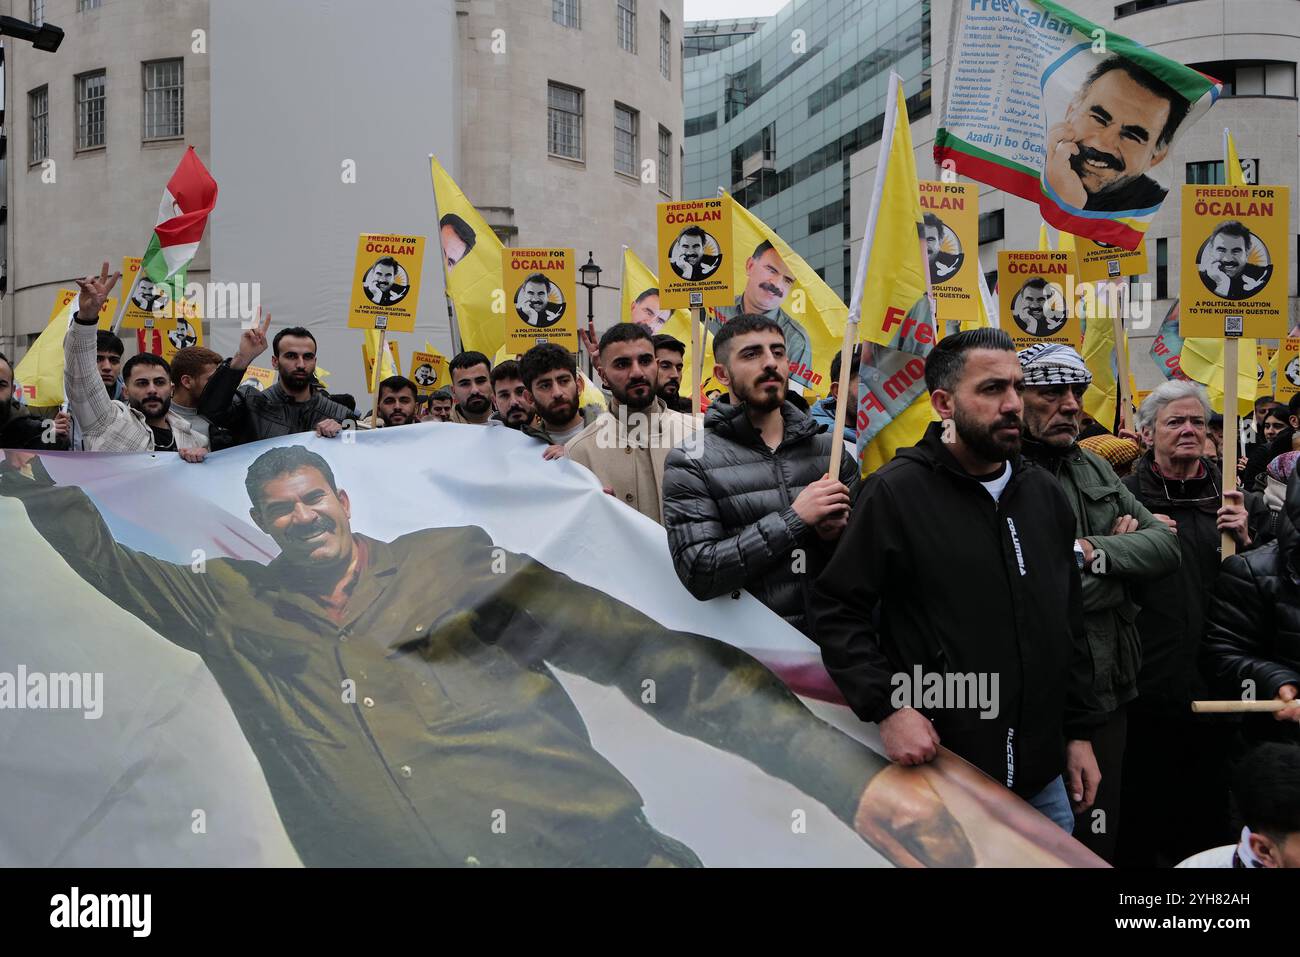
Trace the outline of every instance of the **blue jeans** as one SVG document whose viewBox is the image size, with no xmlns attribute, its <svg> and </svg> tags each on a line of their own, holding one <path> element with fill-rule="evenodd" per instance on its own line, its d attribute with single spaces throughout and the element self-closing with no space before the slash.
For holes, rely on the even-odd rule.
<svg viewBox="0 0 1300 957">
<path fill-rule="evenodd" d="M 1074 825 L 1074 816 L 1062 776 L 1058 776 L 1039 793 L 1028 799 L 1032 806 L 1065 830 L 1067 834 L 1072 834 Z"/>
</svg>

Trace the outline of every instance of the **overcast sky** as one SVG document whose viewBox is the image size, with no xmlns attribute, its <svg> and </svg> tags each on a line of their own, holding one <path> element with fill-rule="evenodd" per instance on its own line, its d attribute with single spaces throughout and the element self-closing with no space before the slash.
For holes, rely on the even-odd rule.
<svg viewBox="0 0 1300 957">
<path fill-rule="evenodd" d="M 685 0 L 685 17 L 686 21 L 710 19 L 736 19 L 753 16 L 769 16 L 776 13 L 790 2 L 790 0 Z"/>
</svg>

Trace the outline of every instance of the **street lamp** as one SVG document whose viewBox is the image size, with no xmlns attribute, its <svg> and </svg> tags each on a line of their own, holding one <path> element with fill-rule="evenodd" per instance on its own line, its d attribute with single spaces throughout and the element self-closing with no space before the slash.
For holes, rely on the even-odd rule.
<svg viewBox="0 0 1300 957">
<path fill-rule="evenodd" d="M 602 269 L 594 262 L 593 252 L 589 250 L 588 261 L 580 267 L 580 282 L 588 290 L 588 334 L 594 341 L 594 289 L 600 287 L 600 276 Z M 590 347 L 588 347 L 588 378 L 592 375 L 592 363 L 593 359 Z"/>
<path fill-rule="evenodd" d="M 34 24 L 9 16 L 0 16 L 0 35 L 13 37 L 31 42 L 34 49 L 46 52 L 56 52 L 64 36 L 64 30 L 49 23 Z"/>
</svg>

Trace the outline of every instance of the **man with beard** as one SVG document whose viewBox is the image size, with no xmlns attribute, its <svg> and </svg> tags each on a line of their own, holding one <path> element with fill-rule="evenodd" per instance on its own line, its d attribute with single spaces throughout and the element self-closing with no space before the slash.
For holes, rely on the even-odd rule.
<svg viewBox="0 0 1300 957">
<path fill-rule="evenodd" d="M 659 288 L 651 288 L 642 292 L 635 300 L 631 309 L 631 321 L 641 324 L 654 336 L 669 318 L 669 310 L 660 310 L 659 301 Z"/>
<path fill-rule="evenodd" d="M 398 426 L 417 422 L 418 391 L 414 382 L 400 375 L 392 375 L 379 382 L 376 401 L 379 427 Z"/>
<path fill-rule="evenodd" d="M 785 352 L 789 365 L 790 377 L 800 389 L 807 385 L 813 358 L 810 342 L 802 327 L 780 308 L 796 282 L 796 278 L 771 243 L 764 239 L 746 261 L 746 284 L 734 307 L 725 307 L 712 310 L 708 322 L 709 331 L 715 335 L 725 323 L 740 315 L 761 315 L 775 322 L 782 330 L 785 340 Z"/>
<path fill-rule="evenodd" d="M 160 311 L 166 307 L 170 298 L 166 286 L 159 287 L 154 284 L 147 274 L 141 273 L 132 296 L 132 302 L 146 313 L 152 313 Z"/>
<path fill-rule="evenodd" d="M 692 403 L 689 397 L 680 396 L 680 388 L 685 359 L 685 345 L 675 337 L 665 334 L 653 335 L 653 342 L 657 367 L 657 385 L 656 394 L 670 410 L 685 413 L 692 412 Z"/>
<path fill-rule="evenodd" d="M 929 270 L 932 284 L 939 284 L 952 278 L 961 264 L 961 255 L 943 252 L 941 246 L 945 225 L 939 217 L 932 213 L 925 213 L 924 218 L 924 236 Z"/>
<path fill-rule="evenodd" d="M 679 235 L 675 243 L 675 249 L 670 259 L 670 265 L 680 277 L 689 281 L 699 281 L 710 275 L 720 266 L 721 256 L 705 254 L 704 247 L 709 238 L 707 233 L 699 226 L 688 226 Z"/>
<path fill-rule="evenodd" d="M 404 299 L 409 287 L 395 283 L 400 267 L 398 262 L 390 257 L 384 257 L 373 265 L 363 286 L 365 293 L 372 303 L 382 306 L 395 304 Z"/>
<path fill-rule="evenodd" d="M 455 214 L 449 213 L 442 216 L 440 220 L 440 240 L 448 271 L 455 267 L 476 245 L 476 234 L 464 219 Z"/>
<path fill-rule="evenodd" d="M 488 421 L 493 410 L 492 388 L 490 379 L 491 363 L 487 356 L 477 351 L 463 351 L 452 358 L 449 364 L 449 373 L 452 383 L 451 390 L 454 402 L 449 421 L 460 424 L 483 425 Z"/>
<path fill-rule="evenodd" d="M 1077 839 L 1112 864 L 1120 825 L 1120 793 L 1128 706 L 1137 696 L 1137 678 L 1142 645 L 1134 622 L 1139 609 L 1134 599 L 1134 586 L 1176 572 L 1181 560 L 1176 536 L 1134 497 L 1103 458 L 1081 448 L 1077 441 L 1082 426 L 1082 398 L 1093 378 L 1081 356 L 1068 346 L 1041 342 L 1018 353 L 1024 375 L 1022 451 L 1026 459 L 1050 471 L 1060 484 L 1075 514 L 1075 555 L 1081 571 L 1085 631 L 1093 665 L 1093 688 L 1107 719 L 1091 739 L 1102 779 L 1094 807 L 1104 811 L 1103 828 L 1090 827 L 1092 814 L 1076 818 Z"/>
<path fill-rule="evenodd" d="M 564 445 L 595 420 L 597 414 L 592 408 L 580 406 L 580 388 L 575 357 L 562 347 L 549 343 L 535 346 L 526 352 L 519 361 L 520 376 L 533 402 L 537 414 L 552 444 L 544 455 L 548 460 L 564 455 Z"/>
<path fill-rule="evenodd" d="M 208 438 L 194 431 L 187 420 L 170 409 L 173 389 L 169 364 L 160 357 L 145 352 L 132 357 L 123 368 L 125 401 L 109 399 L 96 360 L 98 315 L 105 299 L 120 278 L 120 273 L 109 275 L 106 261 L 99 276 L 76 280 L 80 289 L 78 306 L 64 340 L 65 362 L 65 388 L 70 411 L 79 428 L 85 451 L 133 452 L 142 451 L 177 451 L 189 461 L 200 461 L 208 449 Z"/>
<path fill-rule="evenodd" d="M 358 419 L 356 413 L 316 388 L 316 342 L 310 330 L 297 326 L 281 330 L 274 336 L 272 365 L 278 372 L 278 382 L 262 391 L 238 388 L 248 366 L 267 349 L 266 334 L 272 317 L 268 312 L 263 320 L 260 306 L 256 323 L 242 334 L 237 355 L 223 361 L 209 380 L 199 400 L 199 412 L 212 424 L 228 430 L 238 444 L 311 430 L 325 437 L 336 436 L 343 428 L 342 422 Z"/>
<path fill-rule="evenodd" d="M 1104 718 L 1093 687 L 1092 663 L 1084 632 L 1079 572 L 1072 557 L 1077 524 L 1064 493 L 1048 472 L 1028 465 L 1020 456 L 1023 376 L 1011 338 L 1001 329 L 981 328 L 946 337 L 927 355 L 925 377 L 932 407 L 942 421 L 930 424 L 922 440 L 866 479 L 840 545 L 816 585 L 816 639 L 827 669 L 859 718 L 878 724 L 887 756 L 907 766 L 929 762 L 940 742 L 1019 794 L 1067 832 L 1074 828 L 1074 813 L 1092 805 L 1100 778 L 1089 738 Z M 963 677 L 997 679 L 992 708 L 984 709 L 962 690 Z M 922 698 L 919 682 L 953 692 Z"/>
<path fill-rule="evenodd" d="M 1045 181 L 1058 200 L 1075 208 L 1110 212 L 1148 210 L 1160 205 L 1168 191 L 1146 174 L 1167 157 L 1173 136 L 1191 108 L 1188 100 L 1133 61 L 1116 55 L 1102 62 L 1092 71 L 1067 110 L 1066 118 L 1048 131 Z"/>
<path fill-rule="evenodd" d="M 514 360 L 506 360 L 494 367 L 490 375 L 495 410 L 486 424 L 490 426 L 503 426 L 523 433 L 545 444 L 548 448 L 556 444 L 550 435 L 541 427 L 532 396 L 524 382 L 519 363 Z M 559 456 L 544 456 L 550 458 Z"/>
<path fill-rule="evenodd" d="M 653 337 L 638 323 L 617 323 L 600 339 L 598 357 L 600 376 L 612 394 L 611 407 L 566 444 L 565 455 L 594 472 L 605 491 L 656 522 L 662 523 L 661 491 L 668 452 L 691 436 L 699 426 L 693 417 L 669 410 L 656 394 L 657 370 Z"/>
<path fill-rule="evenodd" d="M 1273 272 L 1272 265 L 1256 265 L 1247 261 L 1254 238 L 1248 228 L 1238 221 L 1226 221 L 1217 226 L 1209 241 L 1208 262 L 1198 273 L 1205 287 L 1219 297 L 1235 300 L 1248 298 L 1259 292 L 1267 283 Z"/>
<path fill-rule="evenodd" d="M 1013 300 L 1013 318 L 1023 331 L 1032 336 L 1043 336 L 1050 335 L 1061 327 L 1064 316 L 1055 297 L 1055 288 L 1040 277 L 1033 277 L 1026 281 Z"/>
<path fill-rule="evenodd" d="M 13 365 L 4 354 L 0 352 L 0 448 L 46 450 L 68 450 L 70 446 L 71 416 L 61 410 L 51 421 L 30 414 L 15 395 Z"/>
<path fill-rule="evenodd" d="M 520 299 L 516 306 L 518 314 L 530 326 L 542 328 L 552 325 L 560 318 L 564 310 L 563 303 L 550 303 L 551 282 L 543 275 L 537 272 L 526 279 L 521 289 Z"/>
<path fill-rule="evenodd" d="M 729 321 L 714 339 L 715 376 L 728 391 L 730 402 L 713 401 L 705 418 L 703 438 L 670 453 L 664 475 L 664 520 L 677 574 L 693 595 L 702 600 L 746 589 L 795 628 L 810 635 L 811 586 L 845 527 L 857 467 L 850 456 L 843 457 L 838 478 L 827 475 L 834 437 L 785 398 L 789 366 L 781 326 L 765 316 L 741 315 Z"/>
<path fill-rule="evenodd" d="M 428 421 L 447 422 L 451 420 L 451 415 L 453 400 L 450 390 L 446 388 L 441 388 L 430 394 L 427 400 L 427 407 L 422 417 L 422 421 Z"/>
</svg>

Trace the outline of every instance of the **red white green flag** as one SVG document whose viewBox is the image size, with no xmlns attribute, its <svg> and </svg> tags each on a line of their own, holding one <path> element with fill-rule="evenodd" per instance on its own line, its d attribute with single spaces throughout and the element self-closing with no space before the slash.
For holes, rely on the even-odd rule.
<svg viewBox="0 0 1300 957">
<path fill-rule="evenodd" d="M 154 233 L 143 257 L 142 269 L 156 285 L 184 275 L 185 269 L 196 253 L 210 213 L 215 206 L 218 190 L 216 182 L 198 158 L 193 148 L 189 146 L 164 190 Z"/>
</svg>

